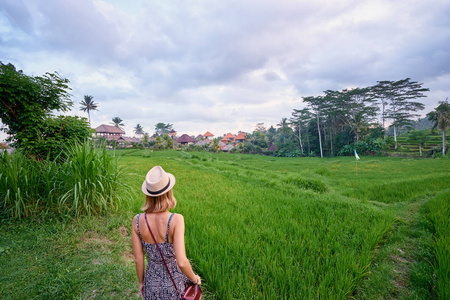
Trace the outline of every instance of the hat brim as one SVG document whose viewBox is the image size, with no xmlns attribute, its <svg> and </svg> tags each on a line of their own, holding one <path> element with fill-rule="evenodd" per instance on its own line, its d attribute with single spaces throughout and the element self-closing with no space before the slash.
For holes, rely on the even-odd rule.
<svg viewBox="0 0 450 300">
<path fill-rule="evenodd" d="M 166 173 L 168 176 L 170 180 L 170 184 L 169 185 L 165 190 L 160 193 L 156 194 L 151 194 L 148 192 L 145 180 L 144 181 L 142 185 L 142 192 L 146 195 L 151 197 L 155 197 L 160 196 L 166 193 L 172 189 L 175 184 L 176 181 L 174 175 L 173 175 L 170 173 Z"/>
</svg>

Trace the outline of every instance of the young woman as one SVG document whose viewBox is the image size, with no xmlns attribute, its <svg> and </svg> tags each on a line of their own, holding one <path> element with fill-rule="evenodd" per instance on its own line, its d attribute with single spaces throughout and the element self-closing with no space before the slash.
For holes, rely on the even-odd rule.
<svg viewBox="0 0 450 300">
<path fill-rule="evenodd" d="M 186 283 L 201 285 L 201 278 L 194 273 L 185 252 L 184 234 L 185 230 L 184 219 L 182 215 L 168 212 L 176 206 L 176 200 L 173 195 L 172 189 L 175 183 L 175 177 L 171 174 L 166 172 L 159 166 L 155 166 L 147 174 L 142 186 L 142 191 L 146 196 L 145 204 L 142 209 L 144 213 L 136 215 L 133 220 L 132 229 L 132 241 L 137 275 L 140 287 L 140 293 L 144 299 L 180 299 L 154 242 L 159 246 L 179 292 L 183 293 Z M 146 269 L 144 265 L 144 249 L 148 256 L 148 263 Z M 147 227 L 146 219 L 151 230 L 156 240 L 154 241 Z"/>
</svg>

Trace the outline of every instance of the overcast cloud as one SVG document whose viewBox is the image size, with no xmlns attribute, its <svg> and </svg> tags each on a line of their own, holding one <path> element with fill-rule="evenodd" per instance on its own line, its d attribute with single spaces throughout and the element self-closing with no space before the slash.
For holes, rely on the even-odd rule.
<svg viewBox="0 0 450 300">
<path fill-rule="evenodd" d="M 133 128 L 139 123 L 152 135 L 156 122 L 172 123 L 179 135 L 186 133 L 196 135 L 210 131 L 217 136 L 240 131 L 251 132 L 259 121 L 273 127 L 284 117 L 290 117 L 293 109 L 303 108 L 302 97 L 321 95 L 323 91 L 374 85 L 378 80 L 397 80 L 407 78 L 420 82 L 430 89 L 427 98 L 420 99 L 426 104 L 423 116 L 450 95 L 450 2 L 442 0 L 417 1 L 411 0 L 278 1 L 263 0 L 220 1 L 74 0 L 0 0 L 0 60 L 4 63 L 11 63 L 29 75 L 40 75 L 56 71 L 70 80 L 74 104 L 72 115 L 88 116 L 79 109 L 83 95 L 92 95 L 100 105 L 100 111 L 91 113 L 92 127 L 110 123 L 112 118 L 118 116 L 124 120 L 126 134 L 133 137 Z"/>
</svg>

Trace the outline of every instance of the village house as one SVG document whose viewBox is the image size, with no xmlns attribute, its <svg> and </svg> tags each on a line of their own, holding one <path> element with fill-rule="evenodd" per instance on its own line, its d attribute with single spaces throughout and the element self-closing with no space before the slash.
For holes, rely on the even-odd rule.
<svg viewBox="0 0 450 300">
<path fill-rule="evenodd" d="M 174 139 L 176 138 L 176 131 L 172 129 L 169 134 L 173 140 Z"/>
<path fill-rule="evenodd" d="M 243 143 L 245 142 L 246 138 L 245 134 L 242 132 L 240 132 L 235 138 L 235 142 L 238 143 L 242 142 Z"/>
<path fill-rule="evenodd" d="M 108 140 L 117 140 L 125 134 L 125 132 L 118 127 L 109 125 L 108 125 L 103 124 L 95 128 L 96 133 L 96 137 L 103 137 L 107 139 Z"/>
<path fill-rule="evenodd" d="M 233 143 L 235 139 L 235 136 L 231 133 L 227 133 L 222 139 L 221 141 L 226 144 L 229 143 Z"/>
<path fill-rule="evenodd" d="M 199 141 L 194 145 L 202 147 L 208 146 L 213 142 L 209 140 L 201 140 Z"/>
<path fill-rule="evenodd" d="M 116 140 L 117 141 L 119 146 L 123 147 L 127 147 L 132 145 L 133 144 L 138 144 L 140 141 L 140 139 L 135 137 L 128 137 L 124 136 L 125 132 L 121 129 L 119 127 L 108 125 L 103 124 L 95 128 L 96 133 L 96 137 L 102 137 L 106 139 L 108 141 Z"/>
<path fill-rule="evenodd" d="M 182 136 L 177 139 L 176 138 L 176 143 L 177 142 L 182 145 L 186 145 L 188 146 L 195 143 L 197 141 L 188 135 L 187 134 L 183 134 Z"/>
<path fill-rule="evenodd" d="M 214 135 L 208 131 L 203 135 L 203 138 L 206 140 L 210 140 L 211 142 L 214 138 Z"/>
</svg>

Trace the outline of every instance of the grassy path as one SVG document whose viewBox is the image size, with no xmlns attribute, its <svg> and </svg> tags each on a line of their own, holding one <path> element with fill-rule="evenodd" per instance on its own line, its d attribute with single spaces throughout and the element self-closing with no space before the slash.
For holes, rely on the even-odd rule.
<svg viewBox="0 0 450 300">
<path fill-rule="evenodd" d="M 427 200 L 422 199 L 411 203 L 397 203 L 390 208 L 397 212 L 397 217 L 394 228 L 388 234 L 384 240 L 374 252 L 374 259 L 371 270 L 366 278 L 358 288 L 355 297 L 357 299 L 433 299 L 433 285 L 432 278 L 433 269 L 431 265 L 432 255 L 432 235 L 427 225 L 424 211 Z"/>
</svg>

